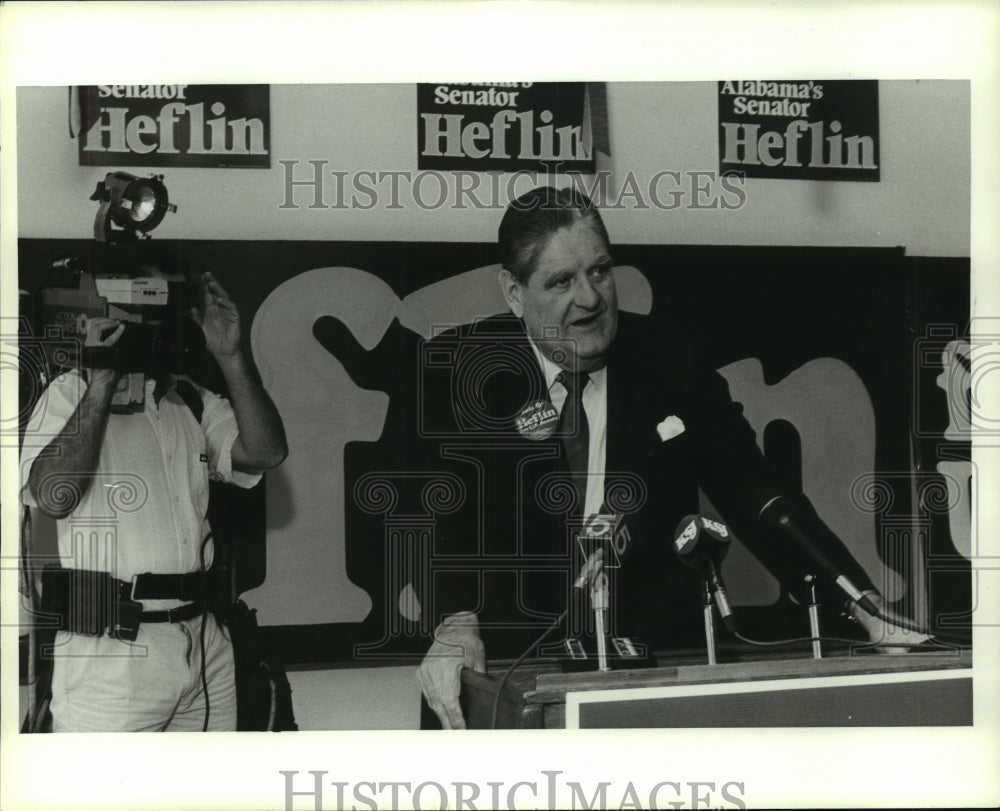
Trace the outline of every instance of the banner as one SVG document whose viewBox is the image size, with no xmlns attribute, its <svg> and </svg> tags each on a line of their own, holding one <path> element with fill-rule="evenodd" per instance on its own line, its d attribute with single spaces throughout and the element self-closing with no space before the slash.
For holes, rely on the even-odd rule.
<svg viewBox="0 0 1000 811">
<path fill-rule="evenodd" d="M 270 118 L 268 85 L 99 85 L 71 88 L 70 105 L 71 126 L 78 130 L 79 162 L 80 166 L 239 168 L 270 168 Z"/>
<path fill-rule="evenodd" d="M 590 173 L 594 172 L 594 143 L 587 83 L 529 82 L 486 83 L 418 84 L 417 89 L 418 125 L 418 168 L 440 170 L 577 172 Z"/>
<path fill-rule="evenodd" d="M 752 178 L 876 181 L 880 179 L 878 120 L 878 81 L 790 81 L 732 80 L 718 82 L 720 173 L 737 170 Z"/>
</svg>

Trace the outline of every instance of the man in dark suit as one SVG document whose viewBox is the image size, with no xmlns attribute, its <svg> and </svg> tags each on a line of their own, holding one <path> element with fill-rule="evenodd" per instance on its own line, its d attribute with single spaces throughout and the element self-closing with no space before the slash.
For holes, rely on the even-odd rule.
<svg viewBox="0 0 1000 811">
<path fill-rule="evenodd" d="M 493 658 L 516 656 L 566 607 L 581 560 L 574 556 L 572 533 L 590 514 L 621 513 L 633 542 L 615 572 L 616 629 L 638 635 L 655 647 L 703 645 L 699 578 L 676 559 L 671 542 L 679 519 L 698 510 L 699 486 L 764 563 L 789 585 L 811 569 L 795 549 L 772 547 L 753 529 L 762 504 L 778 492 L 752 432 L 719 373 L 698 365 L 685 337 L 618 310 L 610 242 L 599 212 L 587 197 L 571 189 L 539 188 L 511 203 L 499 227 L 500 285 L 512 314 L 485 319 L 443 334 L 423 346 L 418 419 L 419 449 L 414 469 L 440 471 L 465 495 L 462 506 L 441 511 L 434 531 L 434 566 L 422 605 L 438 623 L 435 640 L 417 674 L 426 700 L 447 729 L 465 726 L 458 700 L 461 667 L 483 668 L 487 649 Z M 839 540 L 826 531 L 824 552 L 863 590 L 878 595 L 868 576 Z"/>
</svg>

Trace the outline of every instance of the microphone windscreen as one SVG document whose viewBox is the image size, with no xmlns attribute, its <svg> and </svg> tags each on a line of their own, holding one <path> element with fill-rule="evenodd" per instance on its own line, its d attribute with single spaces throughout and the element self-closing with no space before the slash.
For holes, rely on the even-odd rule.
<svg viewBox="0 0 1000 811">
<path fill-rule="evenodd" d="M 679 558 L 693 568 L 701 568 L 696 559 L 705 555 L 710 554 L 719 562 L 728 551 L 731 537 L 728 527 L 723 523 L 703 515 L 688 515 L 679 523 L 675 532 L 674 549 Z"/>
<path fill-rule="evenodd" d="M 697 546 L 701 534 L 697 515 L 688 515 L 680 521 L 674 533 L 674 550 L 680 559 L 687 562 Z"/>
</svg>

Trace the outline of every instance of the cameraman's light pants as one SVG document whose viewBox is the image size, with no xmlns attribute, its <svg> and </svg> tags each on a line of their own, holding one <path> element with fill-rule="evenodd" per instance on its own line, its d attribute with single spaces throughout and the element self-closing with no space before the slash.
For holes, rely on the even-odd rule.
<svg viewBox="0 0 1000 811">
<path fill-rule="evenodd" d="M 150 623 L 141 625 L 136 642 L 58 632 L 55 643 L 51 709 L 54 732 L 149 731 L 202 731 L 206 708 L 201 669 L 201 624 L 205 621 L 205 675 L 208 687 L 209 731 L 235 730 L 237 708 L 232 647 L 226 632 L 211 615 L 177 623 Z"/>
</svg>

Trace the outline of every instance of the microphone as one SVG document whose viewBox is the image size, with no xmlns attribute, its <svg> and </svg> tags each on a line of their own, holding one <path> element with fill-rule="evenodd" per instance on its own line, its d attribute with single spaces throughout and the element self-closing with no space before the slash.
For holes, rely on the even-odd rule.
<svg viewBox="0 0 1000 811">
<path fill-rule="evenodd" d="M 590 555 L 584 563 L 576 579 L 573 584 L 573 588 L 580 590 L 584 590 L 590 582 L 592 582 L 597 575 L 603 571 L 603 548 L 596 548 Z"/>
<path fill-rule="evenodd" d="M 758 514 L 758 520 L 766 526 L 777 531 L 797 546 L 825 576 L 838 585 L 843 592 L 869 614 L 877 618 L 885 619 L 875 604 L 844 574 L 820 551 L 819 547 L 801 527 L 796 514 L 802 514 L 801 508 L 797 509 L 794 501 L 783 496 L 774 496 L 764 503 Z"/>
<path fill-rule="evenodd" d="M 732 610 L 719 568 L 722 560 L 728 552 L 731 538 L 727 525 L 702 515 L 689 515 L 680 522 L 675 533 L 674 550 L 683 563 L 701 574 L 708 585 L 723 621 L 730 632 L 737 633 Z"/>
<path fill-rule="evenodd" d="M 583 589 L 605 568 L 618 568 L 631 548 L 632 540 L 628 527 L 624 522 L 624 516 L 619 513 L 598 513 L 589 517 L 578 535 L 578 541 L 582 554 L 587 556 L 573 585 L 577 589 Z"/>
<path fill-rule="evenodd" d="M 574 625 L 564 642 L 564 652 L 570 656 L 563 661 L 563 670 L 591 669 L 595 662 L 599 671 L 606 671 L 612 668 L 639 666 L 650 658 L 627 637 L 613 636 L 610 618 L 611 602 L 609 570 L 621 567 L 623 560 L 631 550 L 632 538 L 623 513 L 598 513 L 588 517 L 575 536 L 580 558 L 584 559 L 571 591 L 570 605 L 564 615 L 584 603 L 579 595 L 589 595 L 594 627 L 590 630 Z M 582 621 L 583 617 L 574 615 L 575 621 Z"/>
<path fill-rule="evenodd" d="M 608 657 L 608 632 L 609 586 L 607 573 L 604 565 L 606 548 L 608 550 L 610 562 L 614 560 L 612 549 L 616 532 L 620 529 L 622 517 L 614 514 L 597 514 L 588 518 L 578 537 L 578 542 L 583 553 L 590 551 L 572 587 L 582 593 L 588 590 L 594 615 L 597 670 L 604 672 L 609 670 Z M 578 652 L 586 658 L 581 646 Z M 576 646 L 580 645 L 579 639 L 575 639 Z M 573 644 L 567 640 L 572 649 Z"/>
</svg>

